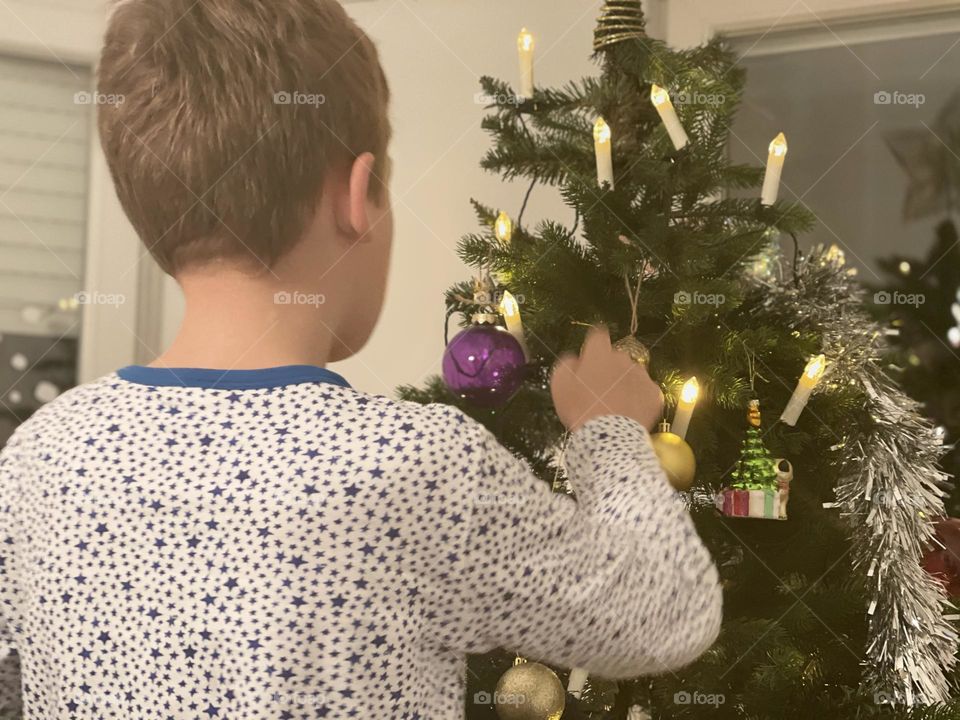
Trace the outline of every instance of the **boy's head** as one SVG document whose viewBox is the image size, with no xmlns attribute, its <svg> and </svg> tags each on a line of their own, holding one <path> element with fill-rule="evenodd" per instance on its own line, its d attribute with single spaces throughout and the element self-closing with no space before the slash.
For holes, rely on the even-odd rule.
<svg viewBox="0 0 960 720">
<path fill-rule="evenodd" d="M 122 98 L 122 102 L 100 106 L 99 126 L 101 141 L 120 201 L 143 242 L 163 269 L 178 279 L 215 274 L 227 268 L 254 276 L 264 273 L 292 290 L 314 290 L 309 279 L 335 273 L 364 298 L 339 298 L 355 308 L 342 324 L 373 324 L 381 307 L 392 229 L 387 184 L 390 129 L 387 113 L 389 91 L 375 46 L 334 0 L 119 0 L 110 18 L 98 74 L 100 94 Z M 364 328 L 353 328 L 351 342 L 362 345 Z"/>
</svg>

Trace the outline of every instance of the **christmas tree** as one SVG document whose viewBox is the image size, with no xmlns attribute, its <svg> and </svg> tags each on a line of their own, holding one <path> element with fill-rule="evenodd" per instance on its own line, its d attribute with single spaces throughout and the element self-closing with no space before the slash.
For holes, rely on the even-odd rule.
<svg viewBox="0 0 960 720">
<path fill-rule="evenodd" d="M 732 475 L 732 486 L 739 488 L 761 488 L 777 485 L 777 476 L 775 462 L 765 445 L 761 430 L 761 420 L 758 400 L 751 400 L 748 417 L 749 425 L 742 445 L 740 459 Z"/>
<path fill-rule="evenodd" d="M 506 82 L 484 77 L 483 92 L 497 99 L 484 123 L 494 142 L 481 165 L 502 177 L 561 192 L 574 220 L 525 225 L 523 208 L 515 218 L 475 202 L 481 231 L 462 238 L 459 251 L 478 276 L 447 291 L 448 317 L 461 317 L 464 330 L 448 343 L 443 378 L 400 390 L 406 400 L 453 403 L 486 426 L 560 493 L 567 491 L 561 458 L 566 436 L 552 409 L 547 379 L 558 354 L 580 348 L 587 325 L 603 323 L 664 388 L 675 433 L 669 447 L 692 447 L 696 460 L 695 486 L 684 496 L 725 583 L 724 626 L 716 646 L 682 672 L 615 683 L 554 667 L 567 693 L 563 718 L 753 718 L 954 717 L 960 706 L 948 707 L 956 634 L 944 617 L 945 595 L 918 564 L 942 510 L 939 437 L 884 372 L 885 334 L 863 311 L 863 299 L 836 248 L 781 258 L 780 238 L 796 238 L 814 224 L 805 208 L 775 198 L 788 145 L 781 135 L 772 141 L 767 169 L 730 164 L 725 146 L 745 78 L 721 42 L 677 52 L 646 36 L 639 0 L 607 0 L 596 31 L 595 54 L 601 73 L 556 89 L 533 87 L 531 35 L 520 35 L 522 80 L 519 94 Z M 721 513 L 715 498 L 733 483 L 741 458 L 744 412 L 755 398 L 769 417 L 758 437 L 773 457 L 790 459 L 793 471 L 789 519 L 775 522 Z M 468 718 L 552 717 L 557 683 L 536 663 L 521 674 L 546 709 L 539 716 L 493 705 L 494 689 L 516 660 L 515 647 L 470 660 L 466 714 Z M 681 454 L 661 457 L 674 476 L 691 469 Z"/>
</svg>

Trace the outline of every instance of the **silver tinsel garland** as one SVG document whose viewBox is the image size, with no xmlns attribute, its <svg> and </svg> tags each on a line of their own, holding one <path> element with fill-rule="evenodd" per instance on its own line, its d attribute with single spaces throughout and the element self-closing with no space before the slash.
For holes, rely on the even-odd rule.
<svg viewBox="0 0 960 720">
<path fill-rule="evenodd" d="M 958 638 L 951 625 L 943 617 L 948 601 L 940 585 L 923 570 L 920 559 L 934 537 L 933 521 L 945 514 L 939 484 L 945 478 L 936 466 L 944 448 L 933 427 L 919 416 L 916 404 L 891 381 L 883 369 L 884 331 L 863 312 L 861 294 L 838 252 L 817 249 L 799 263 L 794 279 L 771 287 L 761 312 L 794 331 L 818 333 L 823 339 L 823 351 L 831 364 L 820 391 L 851 384 L 865 396 L 868 422 L 835 429 L 844 438 L 837 449 L 842 475 L 836 487 L 836 500 L 850 527 L 852 567 L 861 574 L 867 593 L 868 642 L 864 664 L 864 682 L 877 702 L 910 705 L 949 701 L 947 671 L 952 667 Z"/>
</svg>

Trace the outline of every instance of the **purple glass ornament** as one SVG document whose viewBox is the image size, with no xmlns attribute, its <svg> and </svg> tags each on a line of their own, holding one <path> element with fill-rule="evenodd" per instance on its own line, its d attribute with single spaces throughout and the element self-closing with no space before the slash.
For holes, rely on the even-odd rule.
<svg viewBox="0 0 960 720">
<path fill-rule="evenodd" d="M 442 364 L 444 381 L 450 391 L 479 406 L 492 408 L 502 406 L 517 392 L 523 381 L 526 361 L 523 349 L 515 337 L 502 328 L 488 324 L 476 324 L 462 331 L 451 340 L 445 351 Z"/>
</svg>

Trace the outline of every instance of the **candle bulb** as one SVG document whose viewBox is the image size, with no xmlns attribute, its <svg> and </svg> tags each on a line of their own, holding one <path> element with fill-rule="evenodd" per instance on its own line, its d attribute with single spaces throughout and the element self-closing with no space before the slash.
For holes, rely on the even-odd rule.
<svg viewBox="0 0 960 720">
<path fill-rule="evenodd" d="M 608 183 L 613 189 L 614 183 L 612 152 L 612 130 L 602 117 L 595 122 L 594 131 L 595 147 L 598 183 L 601 187 Z"/>
<path fill-rule="evenodd" d="M 795 426 L 800 415 L 806 406 L 813 391 L 818 384 L 826 369 L 826 358 L 822 354 L 810 359 L 800 379 L 794 392 L 780 418 L 783 422 L 790 426 Z"/>
<path fill-rule="evenodd" d="M 520 91 L 518 96 L 523 99 L 532 99 L 534 92 L 534 55 L 535 43 L 534 36 L 525 28 L 523 28 L 518 38 L 518 44 L 520 68 Z"/>
<path fill-rule="evenodd" d="M 766 206 L 774 205 L 778 197 L 783 167 L 788 148 L 784 134 L 780 132 L 770 144 L 768 159 L 761 195 L 761 203 Z"/>
<path fill-rule="evenodd" d="M 567 691 L 577 699 L 581 698 L 588 676 L 588 672 L 582 668 L 572 668 L 569 675 Z"/>
<path fill-rule="evenodd" d="M 694 377 L 688 380 L 682 388 L 678 405 L 670 431 L 682 439 L 685 439 L 696 403 L 699 393 L 699 385 L 697 379 Z"/>
<path fill-rule="evenodd" d="M 651 88 L 651 100 L 659 115 L 677 151 L 688 145 L 689 139 L 678 117 L 668 92 L 663 88 L 655 84 Z"/>
<path fill-rule="evenodd" d="M 499 242 L 505 246 L 509 245 L 511 241 L 513 233 L 513 224 L 511 219 L 506 212 L 501 212 L 498 217 L 495 223 L 495 234 Z"/>
<path fill-rule="evenodd" d="M 505 291 L 500 302 L 499 309 L 504 319 L 508 331 L 524 346 L 524 339 L 523 326 L 519 308 L 519 304 L 515 298 L 509 291 Z"/>
</svg>

